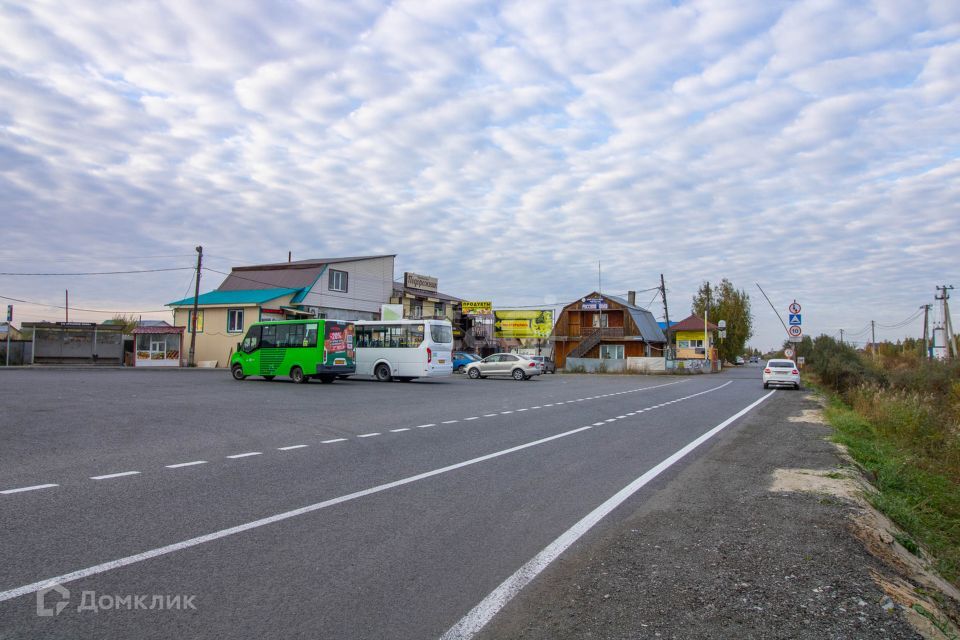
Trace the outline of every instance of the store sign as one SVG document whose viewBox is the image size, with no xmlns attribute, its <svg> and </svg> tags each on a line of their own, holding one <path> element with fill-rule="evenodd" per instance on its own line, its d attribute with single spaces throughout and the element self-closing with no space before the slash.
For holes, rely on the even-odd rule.
<svg viewBox="0 0 960 640">
<path fill-rule="evenodd" d="M 602 298 L 586 298 L 582 300 L 581 310 L 603 310 L 608 309 L 608 303 Z"/>
<path fill-rule="evenodd" d="M 494 321 L 495 337 L 500 338 L 511 338 L 515 339 L 534 338 L 548 338 L 553 328 L 553 310 L 495 310 L 494 315 Z"/>
<path fill-rule="evenodd" d="M 488 315 L 492 313 L 492 301 L 463 301 L 461 304 L 462 313 L 466 315 Z"/>
<path fill-rule="evenodd" d="M 437 292 L 438 282 L 437 278 L 432 277 L 409 272 L 405 272 L 405 286 L 411 288 L 426 291 Z"/>
</svg>

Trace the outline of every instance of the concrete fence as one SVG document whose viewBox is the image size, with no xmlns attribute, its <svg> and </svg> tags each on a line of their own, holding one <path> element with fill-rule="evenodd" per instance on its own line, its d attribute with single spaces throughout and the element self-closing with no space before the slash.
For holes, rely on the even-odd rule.
<svg viewBox="0 0 960 640">
<path fill-rule="evenodd" d="M 666 363 L 664 358 L 646 357 L 629 357 L 625 359 L 572 358 L 566 358 L 566 370 L 582 370 L 588 373 L 604 372 L 611 373 L 666 373 Z"/>
</svg>

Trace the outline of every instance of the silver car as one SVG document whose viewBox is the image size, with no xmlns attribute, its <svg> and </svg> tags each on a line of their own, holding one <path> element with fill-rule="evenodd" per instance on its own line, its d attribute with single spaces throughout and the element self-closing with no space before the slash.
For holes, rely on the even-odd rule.
<svg viewBox="0 0 960 640">
<path fill-rule="evenodd" d="M 466 372 L 470 379 L 476 379 L 500 375 L 509 376 L 518 381 L 526 380 L 533 376 L 540 375 L 542 371 L 539 363 L 526 357 L 508 353 L 496 353 L 481 360 L 467 365 Z"/>
</svg>

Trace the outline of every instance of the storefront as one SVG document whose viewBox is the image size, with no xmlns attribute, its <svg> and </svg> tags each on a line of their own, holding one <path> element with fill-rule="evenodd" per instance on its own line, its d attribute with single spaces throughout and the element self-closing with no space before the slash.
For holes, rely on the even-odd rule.
<svg viewBox="0 0 960 640">
<path fill-rule="evenodd" d="M 133 363 L 135 367 L 180 367 L 184 365 L 182 345 L 185 327 L 165 326 L 143 326 L 135 328 L 132 332 L 135 342 Z"/>
</svg>

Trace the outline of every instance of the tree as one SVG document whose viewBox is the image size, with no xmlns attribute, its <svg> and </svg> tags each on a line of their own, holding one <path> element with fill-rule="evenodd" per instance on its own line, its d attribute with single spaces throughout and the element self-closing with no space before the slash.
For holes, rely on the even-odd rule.
<svg viewBox="0 0 960 640">
<path fill-rule="evenodd" d="M 138 317 L 132 314 L 128 316 L 121 314 L 117 314 L 108 322 L 111 324 L 116 324 L 123 325 L 124 328 L 123 333 L 128 335 L 138 326 Z"/>
<path fill-rule="evenodd" d="M 705 309 L 709 310 L 709 321 L 715 324 L 720 320 L 727 321 L 726 337 L 718 344 L 720 359 L 733 362 L 736 356 L 743 354 L 746 343 L 753 335 L 751 308 L 749 296 L 744 290 L 738 290 L 728 279 L 724 278 L 715 287 L 708 281 L 704 281 L 692 299 L 692 314 L 703 317 Z"/>
</svg>

